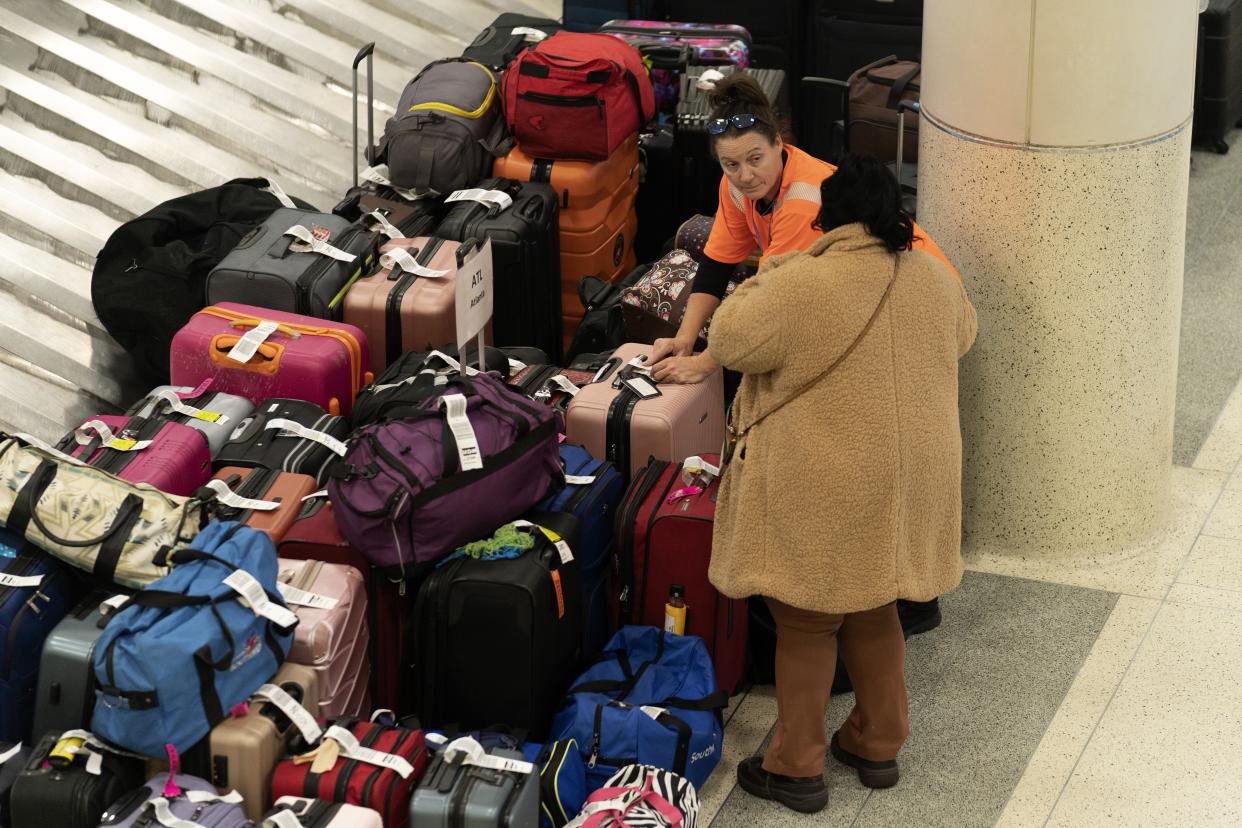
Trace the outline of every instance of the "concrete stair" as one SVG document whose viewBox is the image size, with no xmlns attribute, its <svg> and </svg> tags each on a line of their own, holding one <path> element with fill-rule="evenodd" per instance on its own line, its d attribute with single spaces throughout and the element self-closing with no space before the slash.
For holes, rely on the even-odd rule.
<svg viewBox="0 0 1242 828">
<path fill-rule="evenodd" d="M 456 54 L 502 10 L 559 17 L 561 3 L 545 0 L 343 0 L 5 0 L 0 5 L 0 401 L 0 428 L 54 440 L 92 414 L 121 411 L 143 392 L 126 355 L 101 327 L 89 301 L 91 272 L 97 252 L 117 225 L 168 199 L 237 177 L 270 176 L 291 194 L 328 210 L 352 182 L 351 62 L 361 45 L 375 42 L 375 122 L 378 130 L 392 113 L 402 87 L 427 62 Z"/>
</svg>

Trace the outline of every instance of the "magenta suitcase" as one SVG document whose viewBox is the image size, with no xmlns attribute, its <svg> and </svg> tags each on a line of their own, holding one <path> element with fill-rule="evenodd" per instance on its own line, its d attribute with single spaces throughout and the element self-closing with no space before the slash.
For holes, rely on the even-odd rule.
<svg viewBox="0 0 1242 828">
<path fill-rule="evenodd" d="M 212 390 L 240 395 L 257 405 L 270 398 L 294 398 L 316 403 L 331 413 L 345 415 L 351 411 L 357 391 L 371 381 L 370 354 L 365 334 L 353 325 L 227 302 L 200 310 L 173 338 L 170 363 L 172 385 L 195 386 L 210 378 Z M 253 337 L 243 344 L 243 336 Z"/>
<path fill-rule="evenodd" d="M 351 566 L 318 561 L 281 558 L 279 562 L 280 589 L 299 621 L 287 661 L 313 668 L 319 675 L 320 713 L 327 718 L 364 715 L 369 702 L 370 664 L 367 650 L 369 639 L 367 588 L 363 574 Z"/>
<path fill-rule="evenodd" d="M 211 478 L 211 457 L 206 435 L 192 427 L 160 418 L 131 417 L 124 415 L 102 415 L 91 419 L 62 439 L 58 446 L 60 450 L 131 483 L 147 483 L 168 494 L 188 497 Z M 90 439 L 84 445 L 75 438 L 79 432 Z M 147 440 L 149 445 L 140 447 Z"/>
<path fill-rule="evenodd" d="M 629 363 L 637 357 L 649 355 L 653 346 L 630 343 L 617 348 L 598 381 L 582 387 L 569 403 L 566 418 L 566 442 L 584 446 L 595 458 L 611 461 L 627 480 L 648 463 L 649 457 L 678 463 L 693 455 L 720 452 L 724 432 L 723 374 L 720 369 L 699 383 L 688 385 L 666 383 L 656 384 L 644 375 L 636 379 L 637 387 L 654 386 L 660 394 L 641 399 L 629 385 L 621 386 L 620 381 L 641 372 Z"/>
</svg>

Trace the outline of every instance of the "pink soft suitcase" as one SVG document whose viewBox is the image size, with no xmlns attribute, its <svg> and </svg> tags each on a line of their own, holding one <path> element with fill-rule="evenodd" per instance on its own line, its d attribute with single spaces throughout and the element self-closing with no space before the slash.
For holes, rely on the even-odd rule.
<svg viewBox="0 0 1242 828">
<path fill-rule="evenodd" d="M 171 385 L 196 386 L 210 378 L 212 390 L 244 396 L 256 405 L 269 398 L 294 398 L 316 403 L 334 414 L 349 414 L 358 390 L 372 380 L 370 353 L 365 333 L 353 325 L 223 301 L 200 311 L 173 338 L 171 350 Z"/>
<path fill-rule="evenodd" d="M 369 636 L 366 582 L 362 574 L 351 566 L 311 560 L 296 560 L 281 558 L 279 562 L 280 590 L 300 620 L 286 661 L 311 667 L 319 674 L 320 713 L 329 719 L 344 715 L 360 715 L 369 701 L 367 690 L 370 679 L 370 665 L 367 651 Z"/>
<path fill-rule="evenodd" d="M 692 455 L 719 451 L 723 440 L 724 424 L 723 375 L 720 369 L 699 383 L 691 385 L 657 383 L 630 362 L 637 357 L 650 356 L 651 345 L 626 344 L 616 350 L 605 374 L 598 381 L 582 387 L 569 403 L 566 418 L 566 442 L 583 446 L 596 458 L 610 460 L 627 479 L 647 464 L 649 457 L 679 463 Z M 642 399 L 631 385 L 622 386 L 620 380 L 630 378 L 639 389 L 653 388 L 660 393 Z"/>
<path fill-rule="evenodd" d="M 211 477 L 211 457 L 207 440 L 203 433 L 189 426 L 156 417 L 148 418 L 119 415 L 105 415 L 92 418 L 61 440 L 58 449 L 131 483 L 147 483 L 166 493 L 179 496 L 189 496 Z M 89 440 L 83 444 L 77 438 L 78 433 Z"/>
</svg>

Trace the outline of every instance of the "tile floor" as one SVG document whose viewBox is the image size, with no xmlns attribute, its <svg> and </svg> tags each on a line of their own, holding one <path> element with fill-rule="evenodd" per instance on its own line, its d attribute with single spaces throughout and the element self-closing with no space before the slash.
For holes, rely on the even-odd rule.
<svg viewBox="0 0 1242 828">
<path fill-rule="evenodd" d="M 1242 826 L 1242 382 L 1242 236 L 1228 220 L 1242 208 L 1242 150 L 1223 156 L 1194 153 L 1173 477 L 1172 520 L 1162 536 L 1117 554 L 1099 555 L 1073 549 L 1056 559 L 1022 559 L 992 548 L 966 550 L 968 573 L 960 589 L 945 599 L 945 626 L 910 642 L 907 660 L 913 733 L 902 756 L 903 781 L 891 791 L 869 791 L 830 758 L 825 768 L 833 794 L 827 810 L 809 818 L 751 798 L 732 784 L 737 761 L 765 746 L 776 714 L 771 688 L 760 687 L 735 700 L 727 730 L 725 758 L 703 791 L 702 825 L 724 828 L 767 825 L 878 826 Z M 849 696 L 835 697 L 826 724 L 834 729 L 849 709 Z"/>
</svg>

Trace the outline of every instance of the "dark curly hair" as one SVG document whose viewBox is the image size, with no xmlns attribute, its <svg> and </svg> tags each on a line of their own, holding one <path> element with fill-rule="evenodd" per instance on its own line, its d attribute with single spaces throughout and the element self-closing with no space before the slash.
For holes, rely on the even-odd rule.
<svg viewBox="0 0 1242 828">
<path fill-rule="evenodd" d="M 835 172 L 821 183 L 821 210 L 814 224 L 815 228 L 827 232 L 844 225 L 857 222 L 863 223 L 870 234 L 880 239 L 891 253 L 911 249 L 913 238 L 913 219 L 902 207 L 901 189 L 893 172 L 879 159 L 847 154 L 841 160 Z"/>
<path fill-rule="evenodd" d="M 775 144 L 777 137 L 782 136 L 784 129 L 778 113 L 757 81 L 751 75 L 739 72 L 728 76 L 717 82 L 713 91 L 708 94 L 708 102 L 711 108 L 711 119 L 726 118 L 740 114 L 750 114 L 755 116 L 756 122 L 752 129 L 764 135 L 770 143 Z M 712 147 L 718 138 L 735 136 L 740 133 L 731 123 L 722 135 L 710 135 Z"/>
</svg>

